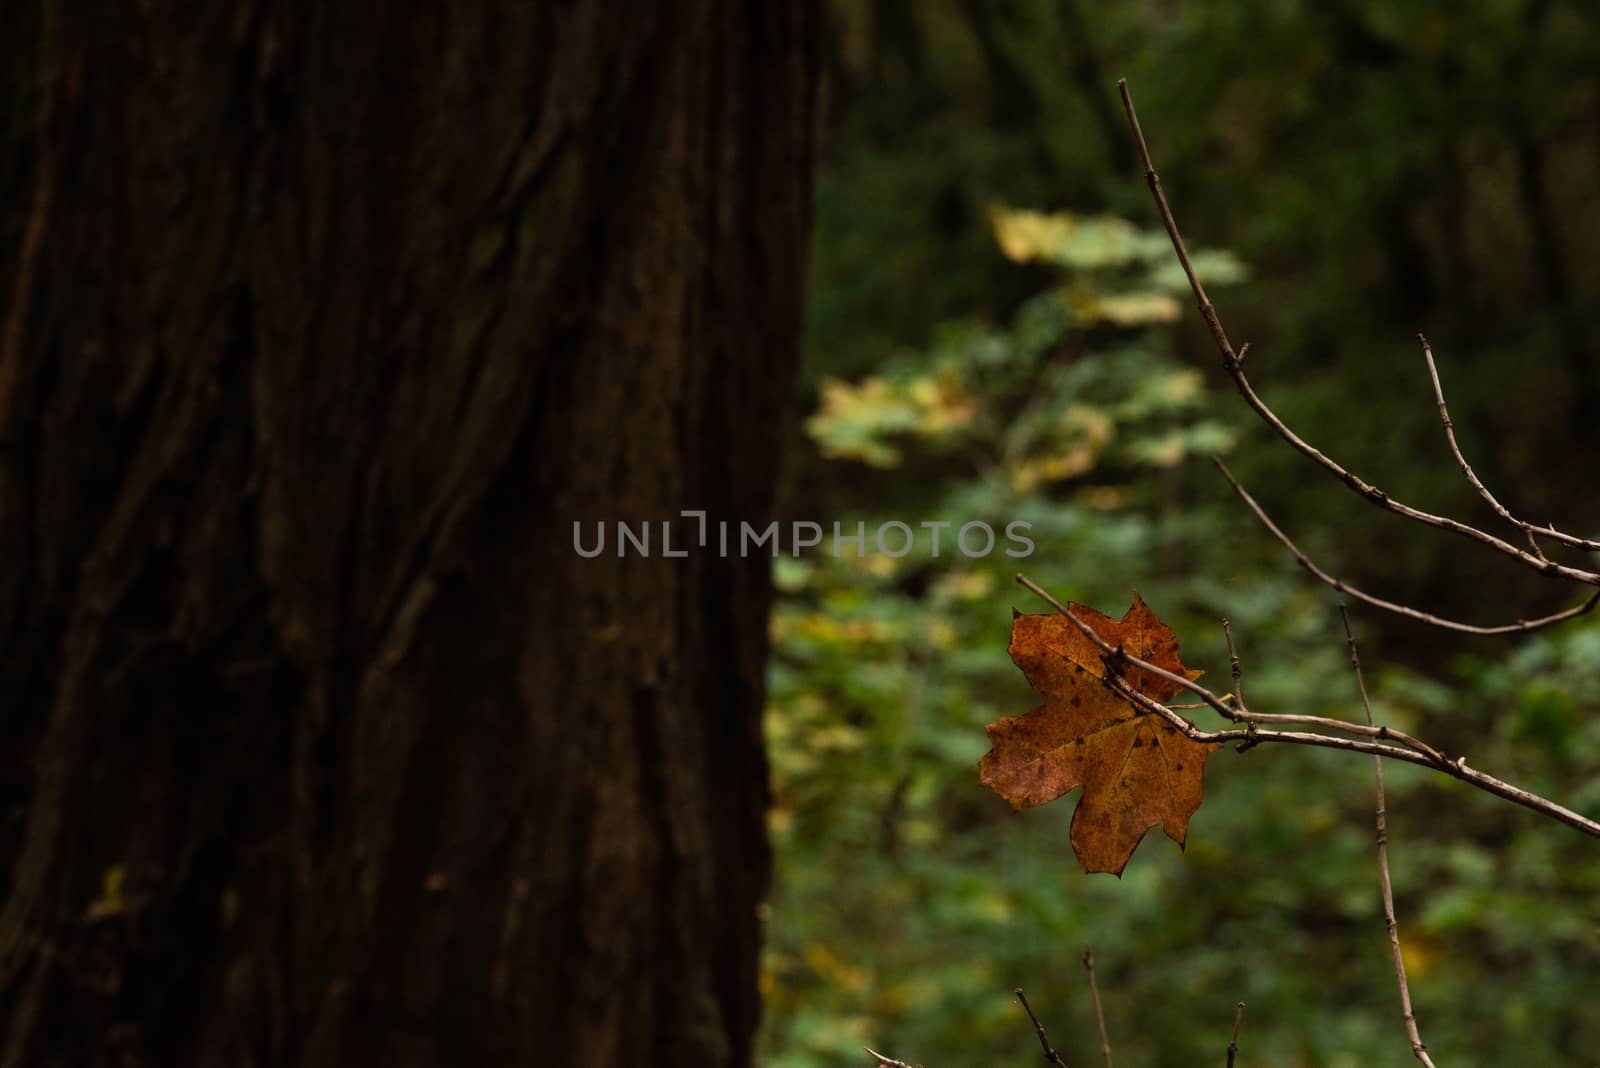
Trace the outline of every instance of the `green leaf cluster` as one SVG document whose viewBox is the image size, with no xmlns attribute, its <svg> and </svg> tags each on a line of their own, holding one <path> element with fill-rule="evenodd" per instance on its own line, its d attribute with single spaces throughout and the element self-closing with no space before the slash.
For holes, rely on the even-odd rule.
<svg viewBox="0 0 1600 1068">
<path fill-rule="evenodd" d="M 1218 620 L 1232 620 L 1253 707 L 1359 717 L 1332 592 L 1311 582 L 1240 507 L 1203 458 L 1231 448 L 1230 465 L 1317 561 L 1362 586 L 1446 614 L 1492 623 L 1552 611 L 1555 588 L 1365 507 L 1258 429 L 1220 375 L 1132 158 L 1112 85 L 1129 77 L 1167 189 L 1235 341 L 1253 340 L 1252 378 L 1290 424 L 1387 490 L 1429 508 L 1492 524 L 1446 453 L 1413 333 L 1432 339 L 1464 449 L 1513 508 L 1600 530 L 1600 497 L 1585 493 L 1586 456 L 1600 455 L 1600 339 L 1586 310 L 1600 302 L 1600 274 L 1583 251 L 1595 243 L 1597 8 L 1571 0 L 1389 3 L 1250 0 L 1218 5 L 930 2 L 832 5 L 805 388 L 788 511 L 867 527 L 870 542 L 781 561 L 768 718 L 777 876 L 768 919 L 762 1063 L 787 1068 L 860 1063 L 862 1044 L 939 1068 L 1027 1063 L 1038 1047 L 1009 989 L 1024 986 L 1069 1063 L 1098 1063 L 1079 952 L 1092 942 L 1119 1064 L 1221 1063 L 1236 999 L 1248 1001 L 1240 1063 L 1309 1066 L 1408 1063 L 1378 899 L 1368 760 L 1337 753 L 1265 748 L 1216 754 L 1185 855 L 1165 840 L 1146 843 L 1120 881 L 1077 873 L 1067 846 L 1070 800 L 1016 814 L 975 781 L 985 723 L 1037 703 L 1004 654 L 1011 609 L 1041 610 L 1011 579 L 1019 569 L 1057 594 L 1120 614 L 1136 585 L 1218 692 L 1232 687 Z M 1438 1062 L 1592 1063 L 1600 1059 L 1600 851 L 1576 833 L 1410 765 L 1387 771 L 1395 889 L 1417 1011 Z M 1377 715 L 1528 788 L 1600 815 L 1600 620 L 1586 619 L 1526 641 L 1460 639 L 1355 611 Z M 885 520 L 1029 521 L 1032 557 L 876 552 L 869 533 Z"/>
</svg>

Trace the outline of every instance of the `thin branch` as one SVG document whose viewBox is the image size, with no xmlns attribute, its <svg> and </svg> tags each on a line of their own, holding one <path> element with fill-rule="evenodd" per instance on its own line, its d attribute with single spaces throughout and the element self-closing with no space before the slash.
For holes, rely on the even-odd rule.
<svg viewBox="0 0 1600 1068">
<path fill-rule="evenodd" d="M 1013 992 L 1031 1020 L 1044 1053 L 1044 1058 L 1047 1062 L 1060 1068 L 1068 1068 L 1066 1063 L 1050 1044 L 1043 1026 L 1029 1004 L 1021 988 L 1015 988 Z"/>
<path fill-rule="evenodd" d="M 1198 307 L 1210 330 L 1217 346 L 1224 356 L 1225 367 L 1232 373 L 1237 370 L 1240 359 L 1235 353 L 1223 327 L 1195 271 L 1154 167 L 1124 78 L 1117 81 L 1127 116 L 1135 136 L 1146 181 L 1156 202 L 1161 219 L 1198 303 Z"/>
<path fill-rule="evenodd" d="M 1112 1055 L 1107 1033 L 1095 972 L 1092 947 L 1086 946 L 1082 958 L 1087 973 L 1101 1046 L 1102 1057 L 1106 1068 L 1112 1068 Z"/>
<path fill-rule="evenodd" d="M 1549 525 L 1541 527 L 1518 518 L 1500 503 L 1481 481 L 1465 458 L 1457 442 L 1432 351 L 1426 337 L 1419 333 L 1418 338 L 1421 344 L 1428 369 L 1440 417 L 1448 445 L 1464 476 L 1479 494 L 1502 519 L 1521 530 L 1527 535 L 1533 550 L 1542 559 L 1546 559 L 1533 536 L 1542 536 L 1566 545 L 1590 551 L 1600 551 L 1600 542 L 1567 534 Z"/>
<path fill-rule="evenodd" d="M 1441 763 L 1416 750 L 1355 739 L 1304 732 L 1259 729 L 1252 723 L 1247 728 L 1210 732 L 1200 730 L 1156 702 L 1134 690 L 1121 677 L 1107 677 L 1106 684 L 1146 711 L 1161 715 L 1193 741 L 1223 744 L 1238 741 L 1243 749 L 1269 742 L 1297 744 L 1378 755 L 1430 768 L 1567 825 L 1592 837 L 1600 838 L 1600 823 L 1550 800 L 1469 767 L 1463 756 Z M 1128 662 L 1137 666 L 1142 662 L 1128 657 Z"/>
<path fill-rule="evenodd" d="M 1235 1015 L 1231 1040 L 1227 1050 L 1227 1068 L 1234 1068 L 1238 1047 L 1238 1038 L 1245 1004 L 1242 1000 L 1235 1005 Z"/>
<path fill-rule="evenodd" d="M 1018 574 L 1017 580 L 1061 612 L 1107 656 L 1115 661 L 1138 668 L 1196 691 L 1208 705 L 1247 721 L 1247 728 L 1209 732 L 1200 729 L 1162 704 L 1133 689 L 1119 674 L 1108 671 L 1101 681 L 1135 705 L 1168 721 L 1187 737 L 1196 742 L 1223 744 L 1238 741 L 1246 748 L 1267 742 L 1307 745 L 1383 756 L 1427 767 L 1553 819 L 1593 837 L 1600 838 L 1600 823 L 1561 805 L 1468 766 L 1465 757 L 1446 759 L 1439 751 L 1386 726 L 1373 727 L 1311 717 L 1268 716 L 1257 713 L 1242 714 L 1227 708 L 1207 689 L 1110 645 L 1062 604 L 1030 580 Z M 1413 748 L 1308 732 L 1261 729 L 1259 722 L 1296 722 L 1309 719 L 1332 724 L 1345 731 L 1392 739 Z"/>
<path fill-rule="evenodd" d="M 876 1063 L 882 1068 L 922 1068 L 922 1065 L 912 1065 L 908 1063 L 882 1054 L 867 1047 L 862 1048 L 876 1059 Z"/>
<path fill-rule="evenodd" d="M 1402 1013 L 1412 1050 L 1418 1061 L 1429 1068 L 1435 1068 L 1422 1041 L 1412 1006 L 1398 932 L 1388 858 L 1388 841 L 1382 760 L 1374 755 L 1376 799 L 1376 844 L 1385 917 L 1397 980 Z M 1342 604 L 1340 609 L 1352 666 L 1366 719 L 1370 726 L 1373 720 L 1370 701 L 1347 611 Z"/>
<path fill-rule="evenodd" d="M 1528 632 L 1587 613 L 1600 601 L 1600 591 L 1575 606 L 1542 618 L 1495 626 L 1482 626 L 1454 621 L 1365 593 L 1320 568 L 1282 531 L 1259 504 L 1244 488 L 1221 460 L 1214 457 L 1214 462 L 1240 498 L 1266 528 L 1296 559 L 1303 568 L 1331 588 L 1372 606 L 1444 629 L 1486 636 Z"/>
<path fill-rule="evenodd" d="M 1350 489 L 1377 506 L 1417 522 L 1464 536 L 1518 561 L 1543 575 L 1568 579 L 1590 585 L 1600 585 L 1600 572 L 1588 571 L 1556 563 L 1454 519 L 1429 513 L 1393 499 L 1384 491 L 1363 480 L 1294 433 L 1255 392 L 1241 366 L 1240 361 L 1195 270 L 1152 161 L 1125 79 L 1117 82 L 1128 119 L 1135 137 L 1145 176 L 1165 228 L 1195 296 L 1199 310 L 1223 359 L 1223 367 L 1244 399 L 1263 421 L 1291 446 L 1345 483 Z"/>
<path fill-rule="evenodd" d="M 1230 622 L 1224 618 L 1222 625 L 1231 664 L 1231 673 L 1234 685 L 1233 689 L 1234 703 L 1236 708 L 1241 711 L 1246 711 L 1246 704 L 1242 690 L 1242 677 L 1240 660 L 1235 649 Z"/>
<path fill-rule="evenodd" d="M 1523 531 L 1525 539 L 1528 543 L 1532 552 L 1541 559 L 1548 559 L 1531 530 L 1526 529 Z"/>
</svg>

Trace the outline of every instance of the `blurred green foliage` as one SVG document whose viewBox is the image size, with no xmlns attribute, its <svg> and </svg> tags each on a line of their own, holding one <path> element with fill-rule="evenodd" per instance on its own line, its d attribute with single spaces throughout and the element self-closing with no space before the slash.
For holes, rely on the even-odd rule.
<svg viewBox="0 0 1600 1068">
<path fill-rule="evenodd" d="M 1020 814 L 976 783 L 986 723 L 1038 703 L 1005 654 L 1011 609 L 1044 610 L 1010 580 L 1019 567 L 1055 593 L 1120 616 L 1136 586 L 1220 692 L 1232 686 L 1218 620 L 1232 620 L 1254 708 L 1359 716 L 1332 592 L 1313 583 L 1235 501 L 1204 458 L 1231 449 L 1230 464 L 1319 563 L 1392 597 L 1481 622 L 1548 612 L 1567 592 L 1365 507 L 1260 430 L 1220 375 L 1128 150 L 1113 81 L 1128 75 L 1169 194 L 1235 340 L 1252 339 L 1256 384 L 1295 427 L 1397 495 L 1477 521 L 1486 516 L 1445 453 L 1413 332 L 1432 338 L 1463 443 L 1483 476 L 1534 517 L 1600 527 L 1600 499 L 1585 492 L 1600 444 L 1600 359 L 1587 308 L 1600 300 L 1600 265 L 1585 250 L 1600 233 L 1600 12 L 1578 2 L 1350 3 L 1256 0 L 1220 5 L 838 1 L 831 10 L 808 363 L 787 510 L 867 535 L 779 562 L 768 717 L 777 877 L 767 930 L 762 1064 L 775 1068 L 867 1063 L 863 1044 L 933 1068 L 1030 1063 L 1039 1048 L 1009 990 L 1024 987 L 1069 1064 L 1099 1063 L 1080 954 L 1092 942 L 1114 1051 L 1121 1064 L 1222 1063 L 1236 999 L 1247 1001 L 1240 1064 L 1326 1066 L 1409 1063 L 1377 893 L 1370 762 L 1343 753 L 1266 747 L 1214 756 L 1185 854 L 1157 833 L 1117 879 L 1078 872 L 1066 836 L 1075 796 Z M 1408 764 L 1387 768 L 1393 873 L 1416 1013 L 1439 1063 L 1600 1063 L 1600 846 L 1574 832 Z M 1354 614 L 1378 717 L 1583 812 L 1600 815 L 1600 620 L 1586 619 L 1524 641 L 1460 639 L 1361 609 Z M 963 522 L 1030 523 L 1031 557 L 968 557 L 952 539 Z M 879 552 L 873 536 L 889 520 L 907 524 L 917 540 L 904 557 Z M 937 556 L 923 521 L 950 521 Z"/>
</svg>

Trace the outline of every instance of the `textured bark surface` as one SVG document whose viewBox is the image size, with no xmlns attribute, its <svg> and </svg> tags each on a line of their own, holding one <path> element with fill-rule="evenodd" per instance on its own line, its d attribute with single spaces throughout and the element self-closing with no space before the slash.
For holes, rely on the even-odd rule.
<svg viewBox="0 0 1600 1068">
<path fill-rule="evenodd" d="M 767 879 L 760 714 L 768 582 L 763 559 L 576 557 L 572 522 L 667 520 L 684 508 L 765 522 L 800 326 L 817 13 L 809 2 L 629 4 L 149 3 L 68 11 L 36 0 L 0 12 L 4 155 L 0 176 L 0 681 L 0 1065 L 743 1065 L 756 1021 L 757 908 Z"/>
</svg>

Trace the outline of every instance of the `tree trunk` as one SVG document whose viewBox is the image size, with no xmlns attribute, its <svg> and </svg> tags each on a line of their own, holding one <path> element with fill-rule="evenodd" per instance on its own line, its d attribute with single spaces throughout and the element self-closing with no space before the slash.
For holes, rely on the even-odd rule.
<svg viewBox="0 0 1600 1068">
<path fill-rule="evenodd" d="M 0 1066 L 745 1065 L 756 1023 L 757 908 L 766 887 L 766 771 L 759 734 L 769 561 L 694 549 L 683 559 L 615 550 L 585 560 L 573 548 L 573 523 L 665 521 L 696 507 L 716 518 L 766 523 L 801 321 L 817 12 L 809 1 L 653 5 L 306 3 L 61 5 L 29 0 L 0 12 L 0 139 L 0 643 Z"/>
</svg>

